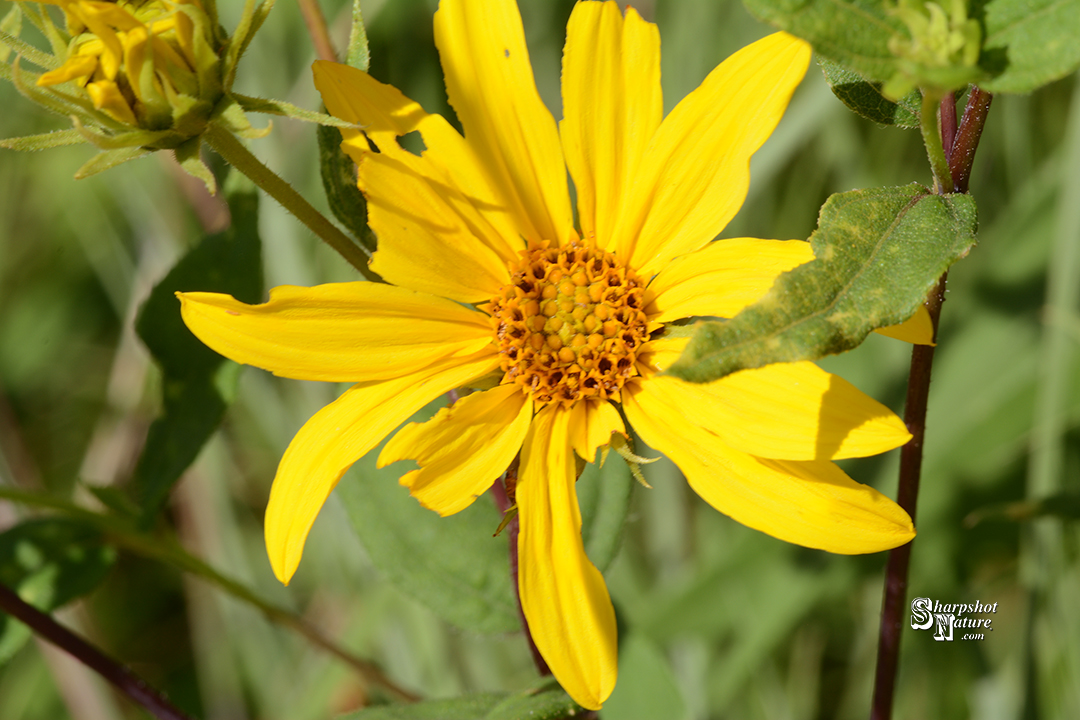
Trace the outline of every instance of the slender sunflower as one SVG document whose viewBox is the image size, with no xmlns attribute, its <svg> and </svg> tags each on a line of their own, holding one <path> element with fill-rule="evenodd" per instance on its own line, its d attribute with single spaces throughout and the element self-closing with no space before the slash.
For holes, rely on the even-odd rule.
<svg viewBox="0 0 1080 720">
<path fill-rule="evenodd" d="M 222 294 L 182 293 L 183 319 L 198 337 L 225 356 L 290 378 L 357 383 L 301 427 L 280 463 L 266 512 L 266 543 L 275 574 L 286 583 L 298 566 L 306 537 L 318 511 L 347 468 L 428 402 L 457 387 L 479 388 L 425 422 L 406 425 L 384 446 L 380 465 L 411 458 L 420 466 L 400 479 L 422 505 L 444 515 L 458 513 L 486 491 L 520 453 L 515 499 L 519 512 L 519 592 L 533 639 L 558 680 L 582 707 L 598 709 L 615 686 L 616 621 L 603 578 L 583 552 L 575 455 L 588 461 L 629 423 L 644 442 L 673 459 L 700 497 L 731 518 L 783 540 L 840 553 L 867 553 L 898 546 L 915 535 L 909 516 L 892 501 L 847 477 L 830 460 L 880 453 L 910 439 L 900 418 L 841 379 L 808 363 L 776 364 L 696 386 L 662 374 L 687 340 L 664 335 L 666 323 L 694 316 L 730 317 L 768 291 L 776 276 L 813 258 L 807 242 L 741 238 L 710 242 L 734 215 L 747 194 L 749 158 L 770 135 L 809 64 L 810 46 L 782 32 L 765 38 L 729 57 L 664 119 L 662 110 L 658 30 L 629 8 L 624 17 L 615 2 L 578 2 L 569 21 L 561 76 L 565 118 L 558 127 L 537 94 L 518 11 L 512 0 L 442 0 L 434 25 L 449 97 L 466 134 L 371 76 L 341 64 L 315 63 L 315 81 L 331 113 L 364 128 L 344 135 L 379 243 L 371 265 L 389 284 L 363 282 L 274 289 L 267 304 L 249 306 Z M 416 130 L 427 148 L 418 156 L 401 148 L 397 138 Z M 580 226 L 575 228 L 566 171 L 576 187 Z"/>
</svg>

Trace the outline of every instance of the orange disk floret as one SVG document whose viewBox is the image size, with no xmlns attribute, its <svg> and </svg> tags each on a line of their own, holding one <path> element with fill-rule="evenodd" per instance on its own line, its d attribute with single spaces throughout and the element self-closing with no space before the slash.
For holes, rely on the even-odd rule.
<svg viewBox="0 0 1080 720">
<path fill-rule="evenodd" d="M 628 379 L 636 374 L 636 354 L 647 338 L 647 323 L 643 308 L 644 285 L 632 270 L 620 264 L 612 253 L 574 242 L 562 247 L 550 247 L 546 242 L 521 252 L 522 260 L 511 267 L 512 279 L 488 305 L 502 358 L 503 382 L 521 384 L 537 403 L 561 402 L 565 407 L 584 398 L 606 399 L 616 394 Z"/>
</svg>

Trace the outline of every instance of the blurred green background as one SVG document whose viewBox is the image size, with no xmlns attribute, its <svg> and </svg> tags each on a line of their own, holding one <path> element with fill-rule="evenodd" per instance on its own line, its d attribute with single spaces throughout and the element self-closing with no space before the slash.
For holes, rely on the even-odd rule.
<svg viewBox="0 0 1080 720">
<path fill-rule="evenodd" d="M 1080 99 L 1073 76 L 1028 95 L 995 97 L 970 185 L 980 209 L 980 245 L 951 271 L 934 376 L 909 597 L 999 604 L 985 640 L 938 642 L 904 624 L 895 718 L 1080 718 L 1080 550 L 1067 496 L 1041 507 L 1050 514 L 1033 520 L 1005 516 L 1001 505 L 1080 491 L 1080 388 L 1074 350 L 1080 334 L 1074 248 L 1080 241 Z M 0 484 L 64 495 L 94 508 L 87 486 L 122 485 L 129 478 L 160 398 L 160 374 L 132 330 L 133 318 L 150 289 L 222 214 L 162 153 L 78 183 L 70 176 L 91 154 L 84 146 L 26 155 L 0 150 Z M 622 547 L 606 574 L 622 629 L 620 684 L 601 717 L 617 720 L 864 718 L 869 711 L 885 556 L 841 557 L 790 546 L 736 524 L 699 501 L 671 465 L 662 460 L 646 469 L 652 490 L 634 486 Z M 482 634 L 450 625 L 379 572 L 351 526 L 345 506 L 365 502 L 367 481 L 397 486 L 362 462 L 320 515 L 299 573 L 287 589 L 272 578 L 262 545 L 261 517 L 277 461 L 299 425 L 341 391 L 336 385 L 285 381 L 248 367 L 225 422 L 173 493 L 166 515 L 187 548 L 275 603 L 294 609 L 344 646 L 379 663 L 396 682 L 430 699 L 475 691 L 523 689 L 536 680 L 523 638 L 515 633 Z M 193 715 L 208 720 L 327 718 L 384 698 L 347 667 L 233 598 L 172 568 L 122 553 L 101 586 L 57 615 L 130 666 Z M 832 96 L 815 65 L 800 88 L 778 130 L 754 159 L 750 197 L 725 235 L 806 239 L 816 225 L 817 209 L 832 192 L 930 179 L 918 132 L 877 127 L 856 117 Z M 729 53 L 770 31 L 733 0 L 643 0 L 634 6 L 661 27 L 665 107 L 669 110 Z M 142 718 L 143 714 L 57 650 L 30 641 L 0 666 L 0 719 L 9 720 Z M 371 72 L 437 112 L 449 115 L 430 26 L 436 0 L 361 1 L 371 43 Z M 296 4 L 280 1 L 241 64 L 236 90 L 318 108 L 309 68 L 314 56 Z M 265 197 L 260 215 L 267 287 L 355 279 L 353 270 Z M 821 363 L 901 413 L 909 347 L 876 335 L 856 351 Z M 559 118 L 559 60 L 571 1 L 522 0 L 522 13 L 540 93 Z M 273 132 L 251 149 L 324 209 L 313 126 L 275 118 Z M 64 127 L 0 84 L 0 138 Z M 896 452 L 844 465 L 855 478 L 895 495 Z M 334 0 L 322 3 L 340 48 L 348 33 L 350 5 Z M 0 530 L 32 516 L 29 509 L 0 501 Z M 222 1 L 223 25 L 233 27 L 241 5 Z"/>
</svg>

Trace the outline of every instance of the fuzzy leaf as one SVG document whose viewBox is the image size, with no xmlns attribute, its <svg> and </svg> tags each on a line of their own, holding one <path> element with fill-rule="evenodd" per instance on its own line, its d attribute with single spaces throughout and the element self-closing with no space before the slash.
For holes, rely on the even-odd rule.
<svg viewBox="0 0 1080 720">
<path fill-rule="evenodd" d="M 342 137 L 338 129 L 319 125 L 317 129 L 320 157 L 320 171 L 324 189 L 330 209 L 338 220 L 343 224 L 369 253 L 375 252 L 377 241 L 367 222 L 366 200 L 357 185 L 356 166 L 354 162 L 341 148 Z"/>
<path fill-rule="evenodd" d="M 985 37 L 979 64 L 994 77 L 979 85 L 991 93 L 1027 93 L 1069 74 L 1080 67 L 1080 0 L 992 0 L 983 7 Z"/>
<path fill-rule="evenodd" d="M 141 310 L 136 323 L 137 332 L 163 370 L 163 413 L 152 424 L 134 474 L 133 487 L 145 520 L 149 522 L 163 505 L 171 488 L 190 464 L 218 425 L 231 398 L 239 367 L 206 347 L 183 324 L 175 295 L 176 291 L 207 291 L 228 293 L 245 302 L 256 303 L 262 298 L 261 241 L 258 232 L 258 197 L 253 186 L 236 172 L 230 176 L 226 189 L 233 225 L 226 231 L 206 238 L 185 256 L 155 288 Z"/>
<path fill-rule="evenodd" d="M 818 228 L 810 238 L 816 260 L 782 274 L 763 298 L 728 321 L 701 323 L 680 359 L 668 371 L 689 382 L 708 382 L 742 369 L 761 367 L 772 363 L 816 359 L 856 347 L 873 329 L 901 323 L 915 312 L 939 277 L 954 262 L 965 255 L 975 242 L 976 208 L 971 195 L 935 195 L 917 183 L 902 187 L 852 191 L 831 196 L 821 208 Z"/>
<path fill-rule="evenodd" d="M 940 83 L 959 87 L 966 83 L 968 69 L 985 76 L 978 84 L 992 93 L 1027 93 L 1065 76 L 1080 67 L 1080 0 L 975 0 L 971 4 L 969 17 L 979 20 L 983 38 L 977 68 L 947 67 L 935 69 Z M 870 81 L 889 81 L 904 67 L 904 61 L 891 54 L 888 43 L 893 34 L 906 39 L 911 35 L 901 20 L 888 10 L 897 6 L 888 0 L 851 0 L 844 2 L 829 0 L 743 0 L 746 7 L 760 19 L 810 42 L 818 53 L 845 66 Z M 947 9 L 948 3 L 938 2 Z"/>
<path fill-rule="evenodd" d="M 819 58 L 819 62 L 826 80 L 832 91 L 847 107 L 860 116 L 882 125 L 893 125 L 904 128 L 920 128 L 921 98 L 917 90 L 895 102 L 888 99 L 881 92 L 883 82 L 870 82 L 854 71 L 839 64 L 824 58 Z"/>
</svg>

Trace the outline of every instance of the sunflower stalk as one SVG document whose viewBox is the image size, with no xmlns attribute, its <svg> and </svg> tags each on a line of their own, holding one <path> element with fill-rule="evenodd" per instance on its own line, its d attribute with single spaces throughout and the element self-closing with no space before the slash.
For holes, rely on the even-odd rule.
<svg viewBox="0 0 1080 720">
<path fill-rule="evenodd" d="M 215 124 L 211 124 L 204 136 L 207 143 L 232 166 L 247 176 L 258 186 L 296 217 L 318 237 L 329 245 L 369 280 L 378 280 L 377 276 L 368 268 L 366 253 L 319 212 L 290 185 L 260 161 L 231 133 Z"/>
<path fill-rule="evenodd" d="M 924 95 L 921 127 L 935 176 L 937 192 L 967 192 L 972 164 L 990 104 L 990 95 L 974 85 L 958 128 L 955 119 L 955 96 L 951 93 L 944 95 L 938 108 L 927 104 L 928 95 Z M 887 720 L 891 718 L 898 664 L 903 612 L 906 596 L 912 541 L 890 551 L 887 564 L 873 696 L 870 720 Z M 935 345 L 915 345 L 912 351 L 904 420 L 912 438 L 901 450 L 897 503 L 915 521 L 922 462 L 929 391 Z M 933 329 L 933 338 L 936 343 L 942 305 L 945 299 L 947 271 L 927 297 L 926 305 Z M 943 169 L 934 163 L 939 150 L 945 162 Z"/>
</svg>

